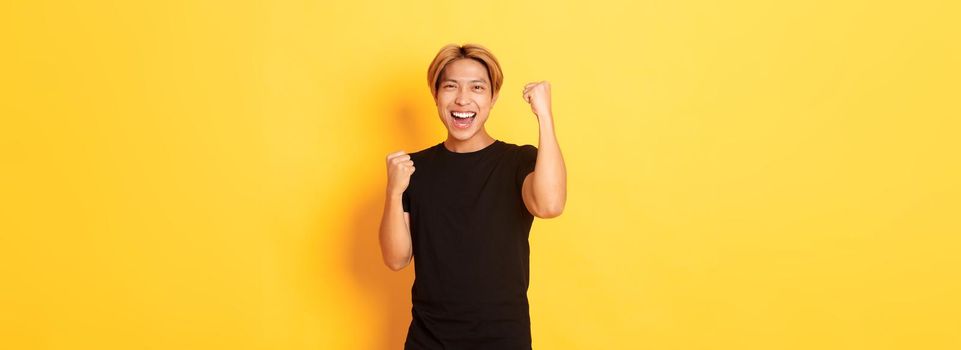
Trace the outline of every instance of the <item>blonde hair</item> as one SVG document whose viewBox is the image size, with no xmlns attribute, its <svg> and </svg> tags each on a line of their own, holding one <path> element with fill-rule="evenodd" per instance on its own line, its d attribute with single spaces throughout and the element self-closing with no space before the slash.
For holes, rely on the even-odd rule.
<svg viewBox="0 0 961 350">
<path fill-rule="evenodd" d="M 486 48 L 480 45 L 468 43 L 461 46 L 454 44 L 449 44 L 442 47 L 433 60 L 428 69 L 427 79 L 432 95 L 436 100 L 439 86 L 439 81 L 446 66 L 450 63 L 458 59 L 472 59 L 482 64 L 487 70 L 491 86 L 492 97 L 497 94 L 503 82 L 503 74 L 497 60 L 491 52 Z"/>
</svg>

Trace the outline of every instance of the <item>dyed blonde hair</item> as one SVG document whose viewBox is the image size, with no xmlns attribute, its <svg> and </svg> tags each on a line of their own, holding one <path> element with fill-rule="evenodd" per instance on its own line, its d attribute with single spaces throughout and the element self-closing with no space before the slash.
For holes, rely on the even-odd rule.
<svg viewBox="0 0 961 350">
<path fill-rule="evenodd" d="M 480 45 L 468 43 L 461 46 L 454 44 L 448 44 L 441 48 L 433 60 L 429 67 L 427 76 L 432 95 L 436 101 L 439 85 L 439 81 L 447 65 L 452 62 L 458 59 L 472 59 L 482 64 L 487 70 L 489 79 L 491 86 L 491 95 L 493 96 L 497 94 L 503 82 L 503 74 L 499 64 L 494 55 L 486 48 Z"/>
</svg>

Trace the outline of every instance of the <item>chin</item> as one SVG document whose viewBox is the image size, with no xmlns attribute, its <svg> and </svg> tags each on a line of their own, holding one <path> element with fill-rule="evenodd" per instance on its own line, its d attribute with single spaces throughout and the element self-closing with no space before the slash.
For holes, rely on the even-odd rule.
<svg viewBox="0 0 961 350">
<path fill-rule="evenodd" d="M 477 134 L 476 130 L 471 130 L 467 131 L 459 130 L 451 128 L 448 128 L 449 135 L 456 139 L 461 141 L 465 141 L 469 140 Z"/>
</svg>

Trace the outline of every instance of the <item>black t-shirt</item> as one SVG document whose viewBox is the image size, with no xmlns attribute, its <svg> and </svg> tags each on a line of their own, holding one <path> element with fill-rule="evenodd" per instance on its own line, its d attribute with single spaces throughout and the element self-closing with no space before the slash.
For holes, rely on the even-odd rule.
<svg viewBox="0 0 961 350">
<path fill-rule="evenodd" d="M 531 145 L 520 146 L 497 140 L 479 151 L 464 153 L 451 152 L 441 143 L 410 155 L 416 169 L 403 196 L 403 211 L 409 212 L 415 274 L 412 290 L 412 318 L 404 349 L 531 349 L 530 319 L 527 292 L 529 285 L 529 233 L 534 218 L 522 201 L 521 189 L 524 178 L 534 170 L 537 148 Z"/>
</svg>

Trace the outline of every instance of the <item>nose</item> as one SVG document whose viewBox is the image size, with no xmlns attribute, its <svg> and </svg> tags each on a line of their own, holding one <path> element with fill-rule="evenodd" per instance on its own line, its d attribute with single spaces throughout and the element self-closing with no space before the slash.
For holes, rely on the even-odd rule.
<svg viewBox="0 0 961 350">
<path fill-rule="evenodd" d="M 466 93 L 464 90 L 459 90 L 455 98 L 455 103 L 459 105 L 466 105 L 470 103 L 470 100 L 465 97 Z"/>
</svg>

